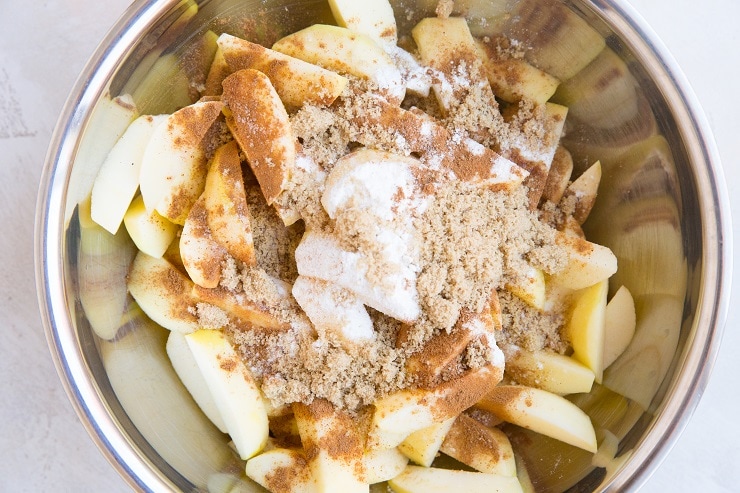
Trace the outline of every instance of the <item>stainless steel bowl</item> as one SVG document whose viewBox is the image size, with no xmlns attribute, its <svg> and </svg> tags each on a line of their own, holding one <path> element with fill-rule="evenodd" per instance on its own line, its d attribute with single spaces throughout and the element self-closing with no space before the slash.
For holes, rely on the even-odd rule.
<svg viewBox="0 0 740 493">
<path fill-rule="evenodd" d="M 686 424 L 704 389 L 717 351 L 728 304 L 731 261 L 729 206 L 717 154 L 706 122 L 682 74 L 654 34 L 625 1 L 617 0 L 509 0 L 506 6 L 508 27 L 519 36 L 552 40 L 557 17 L 564 12 L 584 20 L 601 34 L 629 72 L 615 76 L 620 89 L 598 94 L 581 94 L 571 101 L 567 142 L 578 164 L 601 158 L 605 170 L 599 205 L 585 227 L 590 236 L 614 249 L 622 265 L 618 280 L 636 293 L 643 345 L 606 373 L 606 382 L 631 398 L 622 398 L 602 387 L 573 399 L 616 437 L 616 459 L 593 469 L 590 458 L 548 441 L 522 451 L 542 491 L 566 490 L 576 482 L 578 491 L 621 491 L 639 487 L 662 460 Z M 137 330 L 142 318 L 124 312 L 124 301 L 107 294 L 124 280 L 127 263 L 126 251 L 86 236 L 77 205 L 88 193 L 98 165 L 119 130 L 102 100 L 136 86 L 160 54 L 173 53 L 176 58 L 206 30 L 227 31 L 268 43 L 283 34 L 331 16 L 325 3 L 318 1 L 203 0 L 194 11 L 194 2 L 140 0 L 134 3 L 107 35 L 81 75 L 59 121 L 50 146 L 39 195 L 36 230 L 36 273 L 41 309 L 51 351 L 63 383 L 83 423 L 104 454 L 131 486 L 143 490 L 215 490 L 231 481 L 227 441 L 207 428 L 184 402 L 187 397 L 169 374 L 152 379 L 127 375 L 120 368 L 161 367 L 162 341 Z M 393 1 L 402 30 L 432 8 L 431 1 Z M 495 2 L 470 1 L 455 4 L 477 19 L 476 32 L 485 34 Z M 94 335 L 89 321 L 95 308 L 97 317 L 111 317 L 119 336 L 108 342 Z M 135 349 L 139 357 L 111 366 L 110 357 Z M 145 102 L 152 110 L 167 111 L 167 104 L 151 98 Z M 513 431 L 515 442 L 530 443 L 525 431 Z M 554 459 L 542 466 L 535 465 L 543 455 Z M 613 98 L 626 92 L 633 95 L 620 102 Z M 556 458 L 562 466 L 550 469 Z"/>
</svg>

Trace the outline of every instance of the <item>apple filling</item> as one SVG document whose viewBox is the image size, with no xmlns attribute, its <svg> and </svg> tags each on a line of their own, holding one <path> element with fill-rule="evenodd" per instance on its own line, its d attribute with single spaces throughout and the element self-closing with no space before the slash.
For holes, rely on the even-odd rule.
<svg viewBox="0 0 740 493">
<path fill-rule="evenodd" d="M 122 223 L 138 250 L 128 275 L 128 290 L 145 315 L 172 332 L 166 350 L 176 372 L 210 422 L 229 435 L 249 477 L 271 491 L 368 491 L 372 484 L 386 484 L 394 491 L 522 491 L 526 479 L 502 423 L 511 423 L 595 454 L 598 436 L 588 415 L 563 395 L 587 393 L 630 342 L 635 324 L 632 296 L 624 287 L 607 303 L 608 281 L 618 268 L 611 250 L 586 240 L 581 228 L 595 202 L 601 171 L 598 161 L 573 181 L 573 162 L 560 141 L 569 108 L 549 102 L 565 69 L 531 61 L 509 36 L 475 38 L 465 17 L 452 17 L 442 1 L 437 16 L 421 20 L 411 32 L 411 39 L 398 38 L 393 10 L 385 0 L 361 3 L 331 0 L 337 26 L 315 25 L 287 36 L 269 48 L 226 34 L 221 34 L 201 100 L 167 115 L 137 117 L 112 149 L 92 188 L 90 219 L 114 235 Z M 466 466 L 445 468 L 434 461 L 442 455 Z"/>
</svg>

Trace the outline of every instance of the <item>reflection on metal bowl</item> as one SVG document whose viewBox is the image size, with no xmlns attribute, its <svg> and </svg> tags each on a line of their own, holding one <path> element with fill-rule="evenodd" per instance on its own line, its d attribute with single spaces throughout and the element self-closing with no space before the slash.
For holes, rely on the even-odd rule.
<svg viewBox="0 0 740 493">
<path fill-rule="evenodd" d="M 598 456 L 510 424 L 504 428 L 537 491 L 594 490 L 619 491 L 640 485 L 659 462 L 687 421 L 706 382 L 716 352 L 728 299 L 728 208 L 722 185 L 715 180 L 716 154 L 704 123 L 676 71 L 648 30 L 622 1 L 499 0 L 487 2 L 455 1 L 455 13 L 465 15 L 475 36 L 502 34 L 526 42 L 526 60 L 562 81 L 551 100 L 570 107 L 563 144 L 572 155 L 576 175 L 597 159 L 602 162 L 603 176 L 597 204 L 583 229 L 591 240 L 611 247 L 621 266 L 610 285 L 610 292 L 627 285 L 637 304 L 636 337 L 590 393 L 569 397 L 590 416 L 602 446 Z M 317 22 L 332 23 L 332 15 L 325 1 L 206 0 L 202 2 L 136 2 L 113 29 L 90 62 L 67 105 L 52 142 L 40 197 L 37 228 L 37 270 L 44 318 L 59 372 L 83 422 L 108 458 L 134 487 L 150 490 L 262 491 L 239 478 L 244 467 L 234 456 L 224 435 L 201 413 L 177 377 L 165 353 L 166 332 L 144 316 L 126 291 L 126 277 L 134 252 L 124 227 L 114 236 L 101 233 L 84 201 L 103 158 L 133 117 L 131 101 L 142 114 L 169 113 L 196 100 L 206 81 L 218 33 L 227 32 L 269 46 L 282 36 Z M 434 14 L 435 0 L 393 1 L 400 32 L 406 32 L 422 18 Z"/>
</svg>

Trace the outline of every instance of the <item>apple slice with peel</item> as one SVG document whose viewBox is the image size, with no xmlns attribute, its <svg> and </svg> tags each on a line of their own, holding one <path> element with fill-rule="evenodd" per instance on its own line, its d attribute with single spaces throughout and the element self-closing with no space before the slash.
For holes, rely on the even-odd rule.
<svg viewBox="0 0 740 493">
<path fill-rule="evenodd" d="M 303 446 L 306 453 L 309 469 L 316 483 L 316 492 L 321 493 L 336 492 L 340 493 L 369 492 L 368 484 L 364 482 L 365 472 L 363 440 L 360 431 L 352 418 L 347 413 L 335 408 L 331 403 L 324 399 L 316 399 L 310 404 L 294 403 L 293 408 Z"/>
<path fill-rule="evenodd" d="M 203 374 L 200 370 L 184 335 L 180 333 L 170 331 L 167 340 L 166 351 L 172 366 L 180 379 L 202 411 L 221 432 L 227 433 L 228 431 Z"/>
<path fill-rule="evenodd" d="M 417 431 L 411 434 L 398 445 L 397 449 L 416 464 L 426 467 L 430 467 L 437 455 L 442 443 L 457 417 L 452 417 L 442 422 L 433 424 L 423 429 Z"/>
<path fill-rule="evenodd" d="M 329 106 L 343 91 L 349 82 L 346 78 L 336 73 L 318 66 L 233 36 L 225 33 L 218 38 L 218 44 L 224 59 L 230 70 L 230 73 L 244 69 L 254 69 L 267 74 L 284 104 L 292 108 L 300 108 L 303 104 L 308 103 L 324 106 Z"/>
<path fill-rule="evenodd" d="M 594 429 L 589 417 L 577 406 L 564 398 L 555 394 L 543 390 L 523 386 L 503 385 L 497 387 L 483 399 L 477 403 L 478 407 L 492 412 L 508 422 L 564 442 L 593 453 L 597 451 L 597 443 Z"/>
<path fill-rule="evenodd" d="M 529 351 L 521 349 L 507 355 L 506 362 L 506 374 L 519 384 L 534 387 L 561 395 L 589 392 L 593 386 L 594 378 L 594 372 L 588 367 L 571 357 L 553 352 L 541 350 L 537 351 Z"/>
<path fill-rule="evenodd" d="M 155 116 L 143 115 L 133 121 L 113 147 L 103 163 L 93 184 L 91 200 L 91 216 L 94 221 L 113 234 L 117 231 L 130 204 L 139 186 L 139 176 L 143 155 L 153 130 L 167 118 L 162 115 Z"/>
<path fill-rule="evenodd" d="M 428 468 L 417 466 L 407 466 L 404 472 L 389 481 L 388 484 L 395 493 L 447 493 L 453 491 L 458 491 L 468 493 L 490 493 L 494 492 L 507 493 L 522 493 L 520 484 L 515 476 L 506 476 L 477 472 L 436 468 Z"/>
<path fill-rule="evenodd" d="M 592 370 L 594 374 L 596 382 L 601 383 L 604 366 L 605 318 L 608 289 L 608 279 L 574 293 L 575 299 L 571 308 L 570 318 L 567 322 L 566 329 L 574 351 L 574 357 Z"/>
<path fill-rule="evenodd" d="M 318 493 L 314 479 L 311 474 L 305 456 L 302 451 L 297 449 L 275 448 L 253 457 L 246 462 L 246 475 L 263 487 L 270 491 L 285 493 Z"/>
<path fill-rule="evenodd" d="M 221 113 L 223 103 L 216 101 L 205 101 L 193 104 L 175 112 L 154 129 L 143 156 L 140 173 L 140 189 L 147 210 L 157 210 L 161 215 L 178 224 L 183 224 L 192 205 L 203 192 L 207 170 L 207 161 L 203 141 L 208 131 Z"/>
<path fill-rule="evenodd" d="M 289 35 L 279 40 L 271 47 L 274 50 L 335 72 L 347 74 L 369 80 L 377 85 L 378 89 L 391 103 L 398 104 L 405 98 L 405 86 L 401 73 L 384 49 L 370 37 L 343 27 L 320 24 L 315 24 L 309 27 Z"/>
<path fill-rule="evenodd" d="M 384 450 L 377 450 L 366 452 L 364 456 L 365 474 L 365 481 L 370 484 L 380 483 L 386 481 L 395 477 L 403 471 L 408 463 L 409 459 L 396 448 Z"/>
<path fill-rule="evenodd" d="M 227 251 L 223 246 L 214 240 L 208 225 L 204 196 L 202 196 L 191 206 L 180 237 L 180 254 L 184 266 L 193 283 L 204 288 L 216 288 L 221 280 L 222 266 L 227 257 Z"/>
<path fill-rule="evenodd" d="M 567 288 L 576 290 L 586 288 L 609 278 L 617 271 L 617 258 L 609 248 L 583 239 L 578 237 L 559 232 L 556 237 L 556 244 L 565 250 L 568 257 L 568 261 L 564 269 L 549 278 L 549 282 Z"/>
<path fill-rule="evenodd" d="M 393 9 L 388 0 L 367 0 L 360 2 L 353 0 L 329 0 L 329 6 L 338 25 L 349 29 L 354 32 L 368 36 L 382 47 L 395 46 L 397 42 L 397 28 Z"/>
<path fill-rule="evenodd" d="M 199 329 L 197 317 L 190 310 L 199 301 L 192 296 L 193 283 L 189 278 L 178 270 L 165 259 L 152 257 L 140 251 L 136 256 L 131 267 L 128 280 L 128 289 L 133 297 L 147 316 L 166 329 L 186 334 Z"/>
<path fill-rule="evenodd" d="M 374 405 L 375 409 L 368 434 L 366 446 L 367 450 L 392 448 L 397 446 L 413 433 L 449 419 L 458 415 L 488 393 L 502 378 L 502 369 L 492 364 L 475 370 L 471 370 L 459 378 L 445 382 L 430 390 L 422 389 L 408 389 L 397 392 L 377 400 Z"/>
<path fill-rule="evenodd" d="M 256 260 L 249 208 L 247 203 L 244 182 L 241 169 L 238 146 L 236 142 L 232 141 L 218 148 L 213 156 L 207 176 L 203 196 L 205 208 L 207 212 L 207 224 L 214 240 L 223 246 L 230 255 L 248 265 L 256 265 Z"/>
<path fill-rule="evenodd" d="M 497 428 L 490 428 L 465 414 L 461 414 L 455 421 L 444 440 L 440 448 L 441 452 L 481 472 L 498 475 L 516 477 L 516 466 L 512 446 L 505 434 Z"/>
<path fill-rule="evenodd" d="M 605 314 L 604 360 L 604 368 L 609 367 L 625 350 L 629 345 L 634 335 L 636 326 L 636 319 L 635 304 L 632 296 L 630 292 L 625 286 L 621 286 L 607 304 Z"/>
<path fill-rule="evenodd" d="M 268 419 L 260 390 L 246 366 L 223 333 L 217 330 L 202 329 L 185 336 L 187 343 L 198 366 L 211 392 L 219 412 L 241 458 L 246 460 L 257 454 L 265 446 L 268 436 Z"/>
<path fill-rule="evenodd" d="M 225 105 L 226 122 L 239 145 L 258 181 L 268 205 L 272 204 L 282 191 L 286 188 L 296 161 L 296 140 L 293 135 L 288 115 L 284 106 L 268 77 L 261 72 L 251 69 L 245 69 L 234 73 L 224 80 L 222 99 Z"/>
<path fill-rule="evenodd" d="M 156 210 L 147 211 L 141 196 L 139 194 L 131 203 L 123 218 L 126 229 L 139 250 L 153 257 L 162 257 L 176 237 L 179 227 L 159 214 Z"/>
</svg>

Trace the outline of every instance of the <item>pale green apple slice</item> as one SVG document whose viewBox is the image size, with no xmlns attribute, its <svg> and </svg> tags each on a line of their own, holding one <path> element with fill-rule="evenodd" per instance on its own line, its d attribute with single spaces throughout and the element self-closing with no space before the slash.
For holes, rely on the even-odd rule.
<svg viewBox="0 0 740 493">
<path fill-rule="evenodd" d="M 128 127 L 139 115 L 133 100 L 128 93 L 114 98 L 106 93 L 93 109 L 75 160 L 76 165 L 72 167 L 69 181 L 70 187 L 67 197 L 65 212 L 65 226 L 68 226 L 77 204 L 87 199 L 100 169 L 111 149 L 125 132 Z"/>
<path fill-rule="evenodd" d="M 365 476 L 365 482 L 371 484 L 380 483 L 394 478 L 404 470 L 408 463 L 409 459 L 396 448 L 384 450 L 377 450 L 366 452 L 364 456 Z"/>
<path fill-rule="evenodd" d="M 604 368 L 609 367 L 625 350 L 629 345 L 634 335 L 636 327 L 636 315 L 634 299 L 626 286 L 621 286 L 607 304 L 606 308 L 605 317 L 604 360 Z"/>
<path fill-rule="evenodd" d="M 194 284 L 206 288 L 217 288 L 221 279 L 222 265 L 228 255 L 226 249 L 214 240 L 207 222 L 207 214 L 204 197 L 202 195 L 191 207 L 180 236 L 180 254 L 183 265 Z"/>
<path fill-rule="evenodd" d="M 268 436 L 268 419 L 261 393 L 249 370 L 223 333 L 217 330 L 202 329 L 185 336 L 187 343 L 198 366 L 210 390 L 219 412 L 241 458 L 246 460 L 254 456 L 265 446 Z"/>
<path fill-rule="evenodd" d="M 437 468 L 428 468 L 417 466 L 407 466 L 403 473 L 388 482 L 391 489 L 396 493 L 447 493 L 454 491 L 469 493 L 521 493 L 522 489 L 516 477 L 458 470 L 452 470 Z"/>
<path fill-rule="evenodd" d="M 328 107 L 343 91 L 349 82 L 346 78 L 336 73 L 318 66 L 233 36 L 223 33 L 217 41 L 230 73 L 245 69 L 255 69 L 267 74 L 284 104 L 289 107 L 298 108 L 307 103 Z M 228 74 L 214 75 L 214 77 L 223 77 L 219 83 L 225 79 Z"/>
<path fill-rule="evenodd" d="M 333 15 L 338 25 L 349 29 L 354 32 L 368 36 L 381 46 L 395 46 L 397 42 L 397 30 L 394 12 L 388 0 L 367 0 L 360 2 L 353 0 L 328 0 Z"/>
<path fill-rule="evenodd" d="M 567 443 L 593 453 L 597 451 L 597 443 L 594 429 L 589 417 L 577 406 L 564 398 L 555 394 L 543 390 L 523 386 L 503 385 L 497 387 L 483 399 L 477 403 L 477 406 L 490 411 L 506 421 Z"/>
<path fill-rule="evenodd" d="M 162 257 L 176 237 L 179 227 L 159 214 L 156 210 L 147 211 L 141 196 L 139 194 L 131 203 L 123 218 L 126 229 L 139 250 L 153 257 Z"/>
<path fill-rule="evenodd" d="M 272 49 L 341 74 L 348 74 L 372 81 L 383 95 L 392 103 L 398 104 L 405 98 L 405 86 L 401 73 L 389 55 L 371 38 L 342 27 L 320 24 L 315 24 L 309 27 L 280 39 L 273 45 Z"/>
<path fill-rule="evenodd" d="M 605 318 L 608 289 L 608 279 L 574 293 L 575 299 L 571 308 L 571 313 L 567 323 L 566 328 L 573 350 L 573 356 L 593 371 L 596 383 L 601 383 L 603 374 L 604 364 Z"/>
<path fill-rule="evenodd" d="M 224 80 L 222 99 L 225 105 L 224 112 L 228 126 L 243 152 L 259 184 L 267 203 L 271 205 L 287 186 L 295 165 L 297 140 L 293 135 L 288 114 L 279 96 L 267 75 L 254 69 L 245 69 L 234 73 Z"/>
<path fill-rule="evenodd" d="M 130 270 L 128 280 L 128 289 L 143 311 L 153 320 L 166 329 L 183 333 L 189 333 L 199 329 L 197 317 L 191 311 L 199 301 L 192 296 L 193 284 L 191 280 L 163 258 L 152 257 L 140 251 L 136 256 Z"/>
<path fill-rule="evenodd" d="M 203 101 L 186 107 L 172 114 L 161 124 L 155 128 L 143 156 L 140 173 L 140 191 L 148 211 L 155 210 L 163 216 L 175 223 L 183 224 L 192 205 L 202 193 L 208 168 L 203 140 L 211 126 L 220 115 L 223 103 L 215 101 Z"/>
<path fill-rule="evenodd" d="M 87 319 L 94 332 L 103 339 L 113 339 L 118 331 L 129 298 L 126 285 L 126 276 L 136 253 L 136 249 L 126 230 L 122 227 L 114 236 L 90 219 L 90 199 L 78 204 L 78 217 L 80 228 L 80 243 L 77 255 L 78 268 L 79 297 Z"/>
<path fill-rule="evenodd" d="M 279 491 L 285 493 L 317 493 L 318 491 L 304 455 L 301 450 L 281 448 L 276 448 L 260 454 L 248 460 L 246 466 L 246 475 L 269 491 Z"/>
<path fill-rule="evenodd" d="M 490 428 L 465 414 L 461 414 L 455 421 L 445 438 L 440 448 L 441 452 L 481 472 L 504 476 L 516 477 L 516 466 L 512 446 L 505 434 L 497 428 Z"/>
<path fill-rule="evenodd" d="M 360 431 L 352 418 L 347 413 L 337 409 L 325 399 L 316 399 L 310 404 L 294 403 L 293 408 L 304 450 L 308 453 L 307 457 L 308 467 L 315 481 L 317 493 L 340 493 L 369 492 L 369 485 L 364 482 L 365 472 L 363 440 Z M 338 446 L 341 452 L 337 451 Z"/>
<path fill-rule="evenodd" d="M 207 224 L 214 240 L 227 250 L 230 255 L 248 265 L 255 265 L 256 260 L 249 207 L 247 203 L 244 182 L 242 174 L 238 146 L 234 140 L 217 149 L 212 159 L 206 179 L 205 189 L 203 194 L 204 206 L 207 212 Z"/>
<path fill-rule="evenodd" d="M 227 443 L 229 439 L 219 431 L 203 413 L 181 382 L 168 359 L 165 349 L 168 332 L 147 318 L 143 317 L 126 327 L 121 337 L 112 342 L 103 341 L 100 347 L 101 359 L 111 386 L 126 415 L 148 443 L 168 464 L 199 488 L 203 488 L 209 475 L 234 463 L 233 455 Z"/>
<path fill-rule="evenodd" d="M 617 258 L 609 248 L 565 233 L 557 233 L 556 244 L 563 248 L 568 257 L 566 267 L 550 278 L 549 282 L 566 288 L 576 290 L 585 288 L 607 279 L 617 272 Z"/>
<path fill-rule="evenodd" d="M 133 121 L 113 147 L 103 163 L 93 184 L 91 200 L 91 215 L 93 220 L 113 234 L 116 233 L 131 202 L 139 186 L 139 175 L 144 152 L 154 128 L 163 122 L 166 117 L 161 115 L 157 116 L 144 115 Z"/>
<path fill-rule="evenodd" d="M 509 354 L 506 360 L 506 374 L 521 384 L 537 388 L 561 395 L 589 392 L 592 388 L 595 376 L 593 371 L 587 366 L 571 357 L 548 351 L 527 351 L 522 349 Z"/>
<path fill-rule="evenodd" d="M 167 339 L 166 351 L 172 366 L 180 379 L 202 411 L 221 432 L 227 433 L 227 429 L 206 381 L 202 374 L 183 334 L 171 331 Z"/>
<path fill-rule="evenodd" d="M 426 467 L 430 467 L 437 455 L 444 439 L 457 418 L 453 417 L 439 423 L 435 423 L 425 428 L 414 432 L 404 439 L 398 446 L 398 450 L 416 464 Z"/>
</svg>

